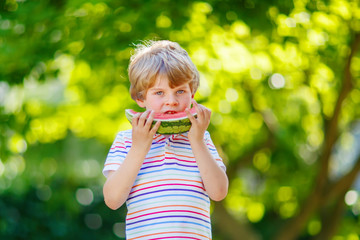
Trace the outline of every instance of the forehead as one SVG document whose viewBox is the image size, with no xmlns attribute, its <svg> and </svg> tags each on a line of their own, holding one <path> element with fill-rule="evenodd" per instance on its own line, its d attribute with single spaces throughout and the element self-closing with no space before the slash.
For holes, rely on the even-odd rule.
<svg viewBox="0 0 360 240">
<path fill-rule="evenodd" d="M 180 82 L 180 81 L 175 83 L 169 80 L 168 76 L 166 75 L 158 75 L 155 80 L 154 84 L 149 88 L 166 88 L 168 87 L 174 89 L 172 88 L 186 87 L 190 87 L 189 83 L 185 82 Z"/>
</svg>

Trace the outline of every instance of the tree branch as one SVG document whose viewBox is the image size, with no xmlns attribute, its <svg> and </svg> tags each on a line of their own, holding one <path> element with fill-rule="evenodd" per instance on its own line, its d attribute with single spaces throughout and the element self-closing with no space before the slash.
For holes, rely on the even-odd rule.
<svg viewBox="0 0 360 240">
<path fill-rule="evenodd" d="M 325 212 L 326 210 L 326 217 L 323 217 L 322 224 L 322 228 L 320 233 L 316 236 L 315 240 L 331 239 L 336 233 L 338 229 L 339 224 L 344 213 L 344 206 L 345 208 L 344 197 L 347 191 L 343 191 L 337 198 L 335 203 L 332 207 L 332 209 L 324 209 Z"/>
<path fill-rule="evenodd" d="M 329 189 L 324 195 L 324 199 L 328 199 L 330 200 L 336 198 L 338 198 L 344 191 L 346 192 L 351 186 L 360 172 L 360 156 L 359 156 L 354 166 L 349 172 L 336 182 L 331 185 L 328 189 Z"/>
<path fill-rule="evenodd" d="M 322 197 L 325 192 L 328 179 L 329 162 L 333 147 L 338 137 L 338 122 L 343 102 L 353 87 L 352 80 L 351 70 L 350 68 L 352 59 L 356 52 L 358 51 L 360 43 L 360 34 L 355 34 L 351 48 L 351 52 L 347 59 L 345 67 L 342 87 L 337 100 L 333 115 L 326 128 L 325 135 L 325 140 L 323 152 L 320 158 L 320 167 L 318 176 L 315 183 L 315 187 L 303 206 L 300 213 L 295 218 L 291 219 L 287 226 L 284 227 L 282 231 L 280 231 L 276 238 L 278 240 L 291 240 L 296 238 L 304 227 L 306 223 L 313 213 L 318 210 L 323 201 L 327 201 L 328 200 Z"/>
<path fill-rule="evenodd" d="M 320 165 L 321 163 L 319 178 L 318 177 L 319 186 L 317 187 L 321 188 L 325 185 L 328 178 L 329 159 L 334 145 L 339 136 L 338 129 L 338 124 L 342 106 L 343 102 L 352 89 L 353 87 L 351 69 L 351 62 L 353 57 L 357 52 L 359 48 L 360 44 L 360 33 L 356 33 L 351 47 L 351 51 L 347 59 L 344 71 L 343 81 L 342 88 L 339 94 L 335 107 L 333 115 L 326 127 L 325 134 L 325 141 L 324 146 L 323 153 L 320 159 Z"/>
</svg>

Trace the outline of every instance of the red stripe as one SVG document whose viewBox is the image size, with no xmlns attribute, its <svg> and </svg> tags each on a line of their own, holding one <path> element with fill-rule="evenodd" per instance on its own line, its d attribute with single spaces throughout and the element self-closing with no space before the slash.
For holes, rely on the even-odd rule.
<svg viewBox="0 0 360 240">
<path fill-rule="evenodd" d="M 149 187 L 139 189 L 130 193 L 131 194 L 133 194 L 140 191 L 153 188 L 165 186 L 186 186 L 199 188 L 205 191 L 205 189 L 203 187 L 194 185 L 186 184 L 160 184 L 162 185 L 157 185 Z"/>
<path fill-rule="evenodd" d="M 202 214 L 198 212 L 186 210 L 167 210 L 169 211 L 164 211 L 154 212 L 146 214 L 140 215 L 135 217 L 129 218 L 127 218 L 127 220 L 131 220 L 142 217 L 156 214 L 167 213 L 184 212 L 191 213 L 203 216 L 203 217 L 210 218 L 209 216 Z"/>
<path fill-rule="evenodd" d="M 201 234 L 189 232 L 183 232 L 179 231 L 177 232 L 173 231 L 175 232 L 167 232 L 159 233 L 149 234 L 141 236 L 135 237 L 127 240 L 132 240 L 142 238 L 156 235 L 165 234 L 186 234 L 197 235 L 210 240 L 211 238 L 208 237 Z M 201 239 L 193 237 L 177 236 L 168 236 L 170 237 L 165 237 L 149 239 L 152 240 L 160 239 L 173 238 L 181 238 L 194 239 L 201 240 Z"/>
</svg>

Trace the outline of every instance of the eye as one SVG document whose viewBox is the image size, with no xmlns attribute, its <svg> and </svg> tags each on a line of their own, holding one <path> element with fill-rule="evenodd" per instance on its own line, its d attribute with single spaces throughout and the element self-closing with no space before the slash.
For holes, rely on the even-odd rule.
<svg viewBox="0 0 360 240">
<path fill-rule="evenodd" d="M 182 90 L 178 90 L 177 93 L 180 94 L 184 93 L 186 91 Z"/>
<path fill-rule="evenodd" d="M 153 94 L 158 95 L 160 96 L 164 94 L 163 93 L 162 91 L 158 91 Z"/>
</svg>

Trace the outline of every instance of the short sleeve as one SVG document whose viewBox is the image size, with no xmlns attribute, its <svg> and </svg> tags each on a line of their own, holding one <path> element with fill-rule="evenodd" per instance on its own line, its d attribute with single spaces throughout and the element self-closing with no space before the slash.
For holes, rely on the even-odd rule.
<svg viewBox="0 0 360 240">
<path fill-rule="evenodd" d="M 126 131 L 123 131 L 118 133 L 109 151 L 105 161 L 104 167 L 102 172 L 105 177 L 108 177 L 108 173 L 111 171 L 115 171 L 120 167 L 124 160 L 131 146 L 131 131 L 130 133 Z"/>
<path fill-rule="evenodd" d="M 216 149 L 215 145 L 214 145 L 209 132 L 207 130 L 205 133 L 205 142 L 207 147 L 219 166 L 225 171 L 226 171 L 226 167 L 223 162 L 221 157 L 219 155 Z"/>
</svg>

